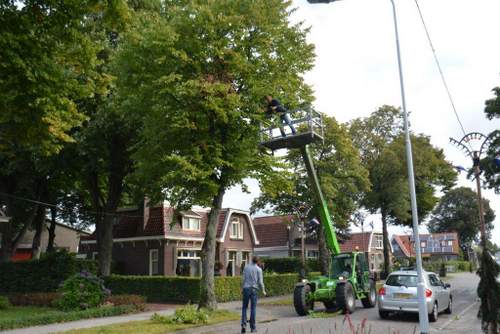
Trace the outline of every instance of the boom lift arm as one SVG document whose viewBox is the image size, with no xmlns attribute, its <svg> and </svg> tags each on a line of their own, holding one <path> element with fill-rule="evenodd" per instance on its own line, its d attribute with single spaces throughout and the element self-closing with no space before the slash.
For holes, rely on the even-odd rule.
<svg viewBox="0 0 500 334">
<path fill-rule="evenodd" d="M 320 219 L 320 223 L 323 225 L 327 246 L 334 256 L 340 252 L 340 250 L 334 226 L 328 209 L 327 204 L 322 193 L 321 188 L 311 156 L 309 148 L 309 145 L 304 145 L 301 149 L 302 158 L 303 158 L 311 185 L 313 189 L 318 204 Z"/>
</svg>

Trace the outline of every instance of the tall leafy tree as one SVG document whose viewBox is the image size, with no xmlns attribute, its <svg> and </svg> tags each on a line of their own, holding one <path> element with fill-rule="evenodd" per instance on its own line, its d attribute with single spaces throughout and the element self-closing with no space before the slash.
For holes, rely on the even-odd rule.
<svg viewBox="0 0 500 334">
<path fill-rule="evenodd" d="M 384 271 L 389 273 L 389 251 L 388 224 L 397 224 L 411 226 L 411 211 L 406 160 L 404 136 L 402 132 L 400 115 L 399 110 L 385 105 L 366 119 L 356 120 L 351 123 L 351 132 L 355 138 L 354 142 L 363 147 L 363 141 L 367 143 L 363 156 L 370 174 L 371 190 L 365 194 L 363 201 L 364 206 L 372 213 L 380 213 L 382 217 L 384 253 Z M 422 222 L 434 207 L 438 200 L 436 190 L 446 190 L 452 186 L 456 178 L 456 174 L 451 166 L 445 160 L 443 151 L 432 146 L 428 137 L 421 135 L 411 135 L 418 211 L 419 218 Z"/>
<path fill-rule="evenodd" d="M 370 187 L 367 170 L 362 166 L 358 149 L 354 147 L 346 125 L 340 124 L 333 118 L 323 114 L 325 141 L 312 144 L 310 150 L 325 198 L 336 229 L 342 235 L 347 232 L 351 218 L 356 210 L 364 192 L 368 191 Z M 299 150 L 290 150 L 286 158 L 291 165 L 291 171 L 289 181 L 292 187 L 288 188 L 276 183 L 263 187 L 261 195 L 253 202 L 253 209 L 271 208 L 277 214 L 293 214 L 299 206 L 310 207 L 317 202 L 313 193 L 303 160 Z M 317 231 L 322 270 L 325 274 L 328 270 L 330 254 L 326 247 L 322 224 Z M 309 218 L 318 217 L 317 210 L 311 210 Z"/>
<path fill-rule="evenodd" d="M 458 233 L 461 248 L 467 257 L 472 248 L 472 244 L 478 240 L 478 235 L 480 231 L 479 211 L 478 206 L 477 196 L 475 192 L 469 188 L 465 187 L 459 187 L 448 191 L 440 200 L 438 204 L 432 213 L 432 217 L 428 225 L 429 230 L 434 233 L 437 232 L 449 232 L 453 231 Z M 483 205 L 485 216 L 484 215 L 487 234 L 493 229 L 493 222 L 495 215 L 489 204 L 489 200 L 483 199 Z"/>
<path fill-rule="evenodd" d="M 98 73 L 100 44 L 92 37 L 92 28 L 95 22 L 112 22 L 121 1 L 110 2 L 97 0 L 81 1 L 72 0 L 58 1 L 13 1 L 5 0 L 0 2 L 0 73 L 0 165 L 0 191 L 5 194 L 0 199 L 6 205 L 7 213 L 14 218 L 3 227 L 4 260 L 8 259 L 25 232 L 30 226 L 35 216 L 43 221 L 43 214 L 36 213 L 41 209 L 39 204 L 18 199 L 22 197 L 37 201 L 46 193 L 52 173 L 47 167 L 50 163 L 50 157 L 59 153 L 63 146 L 75 140 L 72 131 L 86 120 L 86 116 L 78 107 L 78 101 L 92 96 L 105 88 L 107 79 Z"/>
<path fill-rule="evenodd" d="M 215 308 L 214 279 L 215 246 L 216 227 L 223 198 L 227 189 L 242 182 L 245 177 L 265 178 L 272 174 L 273 158 L 263 154 L 259 147 L 259 122 L 263 120 L 262 99 L 265 94 L 280 96 L 293 107 L 311 99 L 311 90 L 303 81 L 302 74 L 311 68 L 314 55 L 312 46 L 306 42 L 306 32 L 300 24 L 293 25 L 289 22 L 291 1 L 267 0 L 249 1 L 237 0 L 215 1 L 174 1 L 166 3 L 166 12 L 161 15 L 147 15 L 140 19 L 135 30 L 126 36 L 116 63 L 118 81 L 117 85 L 124 112 L 131 113 L 143 118 L 137 150 L 135 154 L 137 174 L 152 200 L 166 199 L 178 207 L 188 207 L 195 204 L 211 207 L 202 252 L 202 277 L 200 307 Z"/>
<path fill-rule="evenodd" d="M 489 134 L 489 135 L 492 140 L 490 144 L 487 156 L 481 162 L 481 167 L 484 173 L 484 177 L 486 180 L 486 184 L 490 189 L 494 189 L 495 193 L 500 193 L 500 176 L 499 178 L 500 170 L 500 130 L 496 130 Z M 487 118 L 491 120 L 500 118 L 500 87 L 493 88 L 494 96 L 493 98 L 486 100 L 484 110 Z"/>
</svg>

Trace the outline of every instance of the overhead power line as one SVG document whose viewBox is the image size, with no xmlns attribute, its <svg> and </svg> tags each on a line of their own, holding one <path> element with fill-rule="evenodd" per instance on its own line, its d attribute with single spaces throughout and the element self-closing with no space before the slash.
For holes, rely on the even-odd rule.
<svg viewBox="0 0 500 334">
<path fill-rule="evenodd" d="M 425 30 L 428 41 L 431 49 L 443 83 L 453 110 L 464 136 L 467 135 L 458 113 L 453 99 L 448 86 L 438 58 L 428 29 L 418 2 L 418 0 L 414 0 L 422 23 Z"/>
<path fill-rule="evenodd" d="M 42 205 L 48 207 L 52 207 L 59 211 L 72 211 L 68 209 L 65 210 L 60 208 L 58 205 L 31 199 L 10 194 L 2 192 L 0 192 L 0 195 L 8 197 L 13 199 L 30 203 Z M 118 213 L 102 212 L 90 211 L 92 210 L 78 209 L 79 212 L 85 213 L 93 215 L 112 216 L 120 217 L 135 218 L 143 218 L 143 216 L 135 215 L 129 215 Z"/>
</svg>

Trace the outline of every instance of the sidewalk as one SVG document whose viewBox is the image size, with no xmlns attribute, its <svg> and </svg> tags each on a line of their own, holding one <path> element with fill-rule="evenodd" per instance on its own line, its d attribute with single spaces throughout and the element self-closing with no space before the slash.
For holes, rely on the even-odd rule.
<svg viewBox="0 0 500 334">
<path fill-rule="evenodd" d="M 175 310 L 175 305 L 169 305 L 171 308 L 165 310 L 151 311 L 133 314 L 119 316 L 100 318 L 87 319 L 63 323 L 58 323 L 40 326 L 22 328 L 5 331 L 0 331 L 1 334 L 45 334 L 56 333 L 70 330 L 103 326 L 135 321 L 149 320 L 151 316 L 155 313 L 163 315 L 172 315 Z M 225 310 L 235 311 L 239 312 L 241 309 L 241 301 L 232 301 L 234 302 L 220 303 L 218 308 Z M 276 297 L 270 297 L 264 298 L 261 300 L 275 300 L 282 299 L 284 296 L 278 296 Z"/>
</svg>

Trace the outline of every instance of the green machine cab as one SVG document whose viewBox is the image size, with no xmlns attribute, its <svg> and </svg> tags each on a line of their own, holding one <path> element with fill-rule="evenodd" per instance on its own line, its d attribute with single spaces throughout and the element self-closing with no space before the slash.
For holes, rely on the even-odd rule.
<svg viewBox="0 0 500 334">
<path fill-rule="evenodd" d="M 314 302 L 322 302 L 327 309 L 339 309 L 346 313 L 354 312 L 356 299 L 360 299 L 365 308 L 375 307 L 376 301 L 376 289 L 375 282 L 369 271 L 366 255 L 362 252 L 341 253 L 332 219 L 322 192 L 309 150 L 309 143 L 323 140 L 323 127 L 321 115 L 310 110 L 305 112 L 303 117 L 292 122 L 292 124 L 297 124 L 301 130 L 297 134 L 284 137 L 272 135 L 276 132 L 272 125 L 261 130 L 261 145 L 273 150 L 285 148 L 290 149 L 300 149 L 307 171 L 310 184 L 314 192 L 319 212 L 320 222 L 323 226 L 327 245 L 332 255 L 328 276 L 321 276 L 308 280 L 304 279 L 295 286 L 294 293 L 294 305 L 296 312 L 300 315 L 307 315 L 314 307 Z"/>
</svg>

